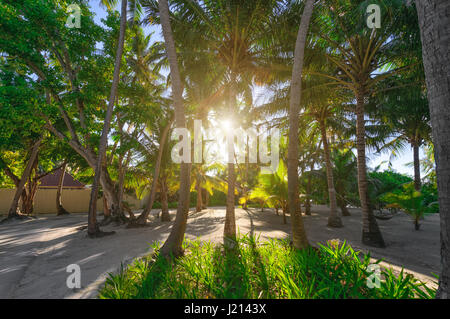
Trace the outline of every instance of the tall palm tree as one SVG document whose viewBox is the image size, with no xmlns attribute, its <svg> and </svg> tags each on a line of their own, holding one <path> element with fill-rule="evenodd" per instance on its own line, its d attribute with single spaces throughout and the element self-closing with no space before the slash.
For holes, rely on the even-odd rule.
<svg viewBox="0 0 450 319">
<path fill-rule="evenodd" d="M 215 61 L 214 69 L 208 70 L 207 74 L 212 74 L 216 77 L 220 78 L 225 92 L 222 104 L 226 110 L 228 117 L 236 118 L 236 114 L 239 110 L 241 100 L 251 100 L 251 87 L 255 78 L 262 82 L 270 73 L 265 48 L 270 42 L 267 35 L 270 34 L 269 17 L 273 15 L 279 5 L 275 0 L 263 1 L 211 0 L 198 2 L 194 1 L 181 0 L 173 2 L 178 15 L 174 16 L 173 26 L 181 44 L 180 51 L 183 52 L 183 47 L 189 47 L 191 59 L 196 59 L 194 52 L 197 56 L 206 55 Z M 235 184 L 236 180 L 235 163 L 231 161 L 228 165 L 228 179 L 227 204 L 224 231 L 224 240 L 230 239 L 232 244 L 236 235 L 235 212 Z M 189 32 L 186 32 L 186 24 L 189 24 Z M 194 49 L 192 43 L 197 43 Z M 190 63 L 187 59 L 186 63 Z"/>
<path fill-rule="evenodd" d="M 407 142 L 410 145 L 413 151 L 414 179 L 415 190 L 420 191 L 421 185 L 419 150 L 422 145 L 426 142 L 431 142 L 431 133 L 429 109 L 424 90 L 416 86 L 410 86 L 410 87 L 393 90 L 384 93 L 380 102 L 375 105 L 376 116 L 381 118 L 383 124 L 387 126 L 388 130 L 392 133 L 393 137 L 389 142 L 383 145 L 382 149 L 391 149 L 392 155 L 396 155 L 397 151 L 402 149 Z"/>
<path fill-rule="evenodd" d="M 355 182 L 357 179 L 357 163 L 356 158 L 351 149 L 341 146 L 340 149 L 336 148 L 332 154 L 333 168 L 333 175 L 335 179 L 335 186 L 337 198 L 337 203 L 341 210 L 342 216 L 350 216 L 350 213 L 347 208 L 349 201 L 353 202 L 352 198 L 357 196 L 350 196 L 357 193 L 357 186 Z"/>
<path fill-rule="evenodd" d="M 437 181 L 438 185 L 441 225 L 441 273 L 439 279 L 439 287 L 437 293 L 438 298 L 446 299 L 450 298 L 450 176 L 450 153 L 448 145 L 450 140 L 450 107 L 450 83 L 448 79 L 450 72 L 450 65 L 448 59 L 448 27 L 450 23 L 450 2 L 445 0 L 422 0 L 416 2 L 422 41 L 422 51 L 428 92 L 433 138 L 435 146 Z M 447 30 L 446 36 L 443 30 Z"/>
<path fill-rule="evenodd" d="M 169 8 L 167 0 L 159 0 L 158 2 L 162 29 L 166 48 L 166 52 L 170 67 L 170 73 L 172 84 L 172 93 L 175 112 L 175 124 L 177 128 L 185 128 L 186 124 L 185 111 L 183 99 L 183 91 L 175 47 L 170 20 Z M 169 236 L 161 249 L 162 255 L 168 255 L 179 256 L 183 254 L 182 245 L 187 222 L 189 203 L 190 175 L 190 168 L 189 163 L 180 163 L 180 184 L 178 206 L 175 221 Z"/>
<path fill-rule="evenodd" d="M 405 37 L 403 31 L 411 25 L 404 25 L 413 21 L 413 12 L 409 10 L 403 10 L 402 4 L 394 0 L 384 0 L 380 1 L 383 11 L 381 15 L 382 29 L 368 29 L 361 19 L 366 9 L 365 2 L 360 3 L 347 0 L 334 0 L 321 7 L 320 22 L 315 25 L 323 40 L 324 48 L 324 55 L 329 63 L 338 69 L 332 73 L 310 72 L 331 79 L 330 85 L 337 85 L 345 87 L 353 93 L 356 104 L 355 110 L 356 118 L 356 143 L 358 166 L 358 186 L 363 217 L 362 242 L 367 245 L 378 247 L 386 247 L 375 218 L 369 204 L 366 159 L 366 145 L 365 108 L 369 95 L 375 93 L 378 84 L 382 81 L 411 67 L 412 63 L 408 64 L 407 55 L 413 55 L 413 50 L 406 50 L 411 43 L 413 37 Z"/>
<path fill-rule="evenodd" d="M 331 160 L 331 152 L 329 146 L 327 134 L 327 122 L 328 118 L 332 116 L 335 112 L 333 105 L 327 105 L 315 112 L 315 117 L 319 125 L 323 147 L 327 179 L 329 197 L 330 207 L 330 215 L 328 219 L 328 226 L 333 227 L 342 227 L 342 221 L 338 213 L 337 209 L 336 192 L 334 184 L 333 172 L 333 168 Z"/>
<path fill-rule="evenodd" d="M 300 209 L 298 185 L 298 143 L 299 115 L 301 100 L 301 91 L 302 74 L 304 55 L 307 33 L 314 6 L 314 0 L 306 0 L 297 37 L 294 54 L 294 61 L 292 73 L 290 100 L 289 115 L 289 133 L 288 156 L 288 201 L 292 223 L 292 234 L 294 247 L 298 249 L 302 249 L 309 246 L 301 215 Z"/>
</svg>

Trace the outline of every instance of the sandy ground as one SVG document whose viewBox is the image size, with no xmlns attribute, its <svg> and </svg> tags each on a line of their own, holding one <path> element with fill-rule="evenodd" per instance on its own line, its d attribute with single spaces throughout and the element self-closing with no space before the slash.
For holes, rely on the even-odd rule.
<svg viewBox="0 0 450 319">
<path fill-rule="evenodd" d="M 143 256 L 151 252 L 150 244 L 155 241 L 164 241 L 168 236 L 172 223 L 162 223 L 154 218 L 149 227 L 136 229 L 126 229 L 122 226 L 109 225 L 103 230 L 116 230 L 116 235 L 91 240 L 79 227 L 87 224 L 87 214 L 73 214 L 69 216 L 44 215 L 32 220 L 8 222 L 0 225 L 0 298 L 95 298 L 98 290 L 103 284 L 109 272 L 117 272 L 122 264 L 126 265 L 135 258 Z M 350 209 L 352 216 L 343 218 L 344 227 L 339 229 L 326 228 L 327 206 L 314 206 L 312 215 L 303 218 L 309 239 L 312 244 L 333 239 L 347 240 L 355 249 L 365 252 L 370 251 L 372 257 L 385 259 L 384 265 L 392 268 L 396 273 L 402 265 L 407 272 L 432 285 L 435 280 L 432 273 L 439 273 L 440 254 L 439 247 L 439 215 L 426 216 L 420 231 L 415 231 L 410 217 L 400 212 L 389 220 L 378 220 L 382 232 L 388 247 L 383 249 L 365 247 L 361 243 L 361 212 L 357 209 Z M 291 224 L 284 225 L 282 217 L 267 208 L 263 213 L 258 209 L 247 211 L 236 209 L 236 221 L 240 234 L 252 232 L 263 240 L 267 238 L 284 238 L 290 235 Z M 224 207 L 205 210 L 199 213 L 191 212 L 186 233 L 187 237 L 218 242 L 222 240 L 223 224 L 225 212 Z M 69 274 L 65 268 L 71 264 L 78 264 L 81 269 L 81 289 L 67 289 L 66 281 Z M 172 218 L 175 212 L 171 211 Z"/>
</svg>

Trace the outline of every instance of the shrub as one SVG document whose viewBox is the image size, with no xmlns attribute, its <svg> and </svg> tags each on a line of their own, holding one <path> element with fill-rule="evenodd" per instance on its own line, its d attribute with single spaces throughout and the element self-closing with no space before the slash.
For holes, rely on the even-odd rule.
<svg viewBox="0 0 450 319">
<path fill-rule="evenodd" d="M 185 255 L 177 260 L 160 257 L 157 252 L 151 257 L 137 260 L 126 270 L 122 268 L 118 274 L 111 273 L 99 295 L 100 298 L 434 298 L 435 291 L 427 287 L 410 275 L 405 275 L 402 271 L 398 277 L 390 271 L 382 271 L 380 288 L 371 288 L 366 284 L 369 275 L 368 266 L 371 262 L 369 255 L 361 256 L 345 243 L 328 243 L 319 247 L 299 251 L 292 248 L 287 241 L 271 240 L 261 243 L 252 237 L 243 236 L 239 238 L 235 249 L 230 250 L 210 242 L 194 241 L 184 241 Z M 156 244 L 155 251 L 159 250 Z"/>
</svg>

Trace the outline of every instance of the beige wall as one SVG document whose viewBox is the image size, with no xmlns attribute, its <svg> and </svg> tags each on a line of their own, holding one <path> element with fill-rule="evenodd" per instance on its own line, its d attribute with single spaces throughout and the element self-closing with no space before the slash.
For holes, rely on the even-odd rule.
<svg viewBox="0 0 450 319">
<path fill-rule="evenodd" d="M 90 189 L 64 189 L 62 193 L 62 202 L 65 209 L 72 213 L 78 213 L 87 212 L 90 198 Z M 56 213 L 56 189 L 38 189 L 34 201 L 34 212 L 39 214 Z M 15 193 L 15 189 L 0 189 L 0 214 L 6 214 L 8 211 Z M 135 209 L 141 208 L 141 202 L 137 199 L 126 194 L 124 200 L 126 201 Z M 99 199 L 97 202 L 97 211 L 103 211 L 103 200 Z"/>
</svg>

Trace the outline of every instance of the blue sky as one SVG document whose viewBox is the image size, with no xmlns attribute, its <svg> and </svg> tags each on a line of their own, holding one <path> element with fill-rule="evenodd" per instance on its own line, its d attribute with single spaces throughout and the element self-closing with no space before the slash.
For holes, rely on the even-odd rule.
<svg viewBox="0 0 450 319">
<path fill-rule="evenodd" d="M 406 165 L 413 161 L 413 156 L 412 150 L 410 147 L 406 147 L 392 162 L 392 168 L 398 172 L 406 174 L 413 175 L 413 168 Z M 387 169 L 390 153 L 377 154 L 379 155 L 370 153 L 369 156 L 370 160 L 368 165 L 373 168 L 379 165 L 383 162 L 387 162 L 385 163 L 381 165 L 381 169 Z M 101 24 L 101 19 L 106 17 L 106 12 L 105 8 L 100 5 L 101 0 L 90 0 L 89 3 L 96 15 L 95 19 L 94 17 L 95 22 Z M 157 26 L 144 27 L 146 33 L 154 32 L 155 39 L 160 40 L 162 39 L 160 27 Z M 421 149 L 420 154 L 420 159 L 425 155 Z M 118 5 L 117 10 L 120 10 L 120 1 L 118 1 Z"/>
</svg>

